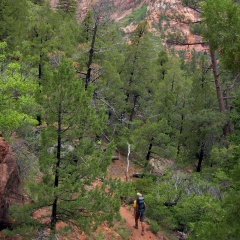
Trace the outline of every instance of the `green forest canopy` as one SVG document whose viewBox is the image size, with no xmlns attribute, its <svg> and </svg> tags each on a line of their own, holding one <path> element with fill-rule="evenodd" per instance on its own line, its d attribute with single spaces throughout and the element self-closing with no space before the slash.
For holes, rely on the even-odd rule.
<svg viewBox="0 0 240 240">
<path fill-rule="evenodd" d="M 119 196 L 125 193 L 128 197 L 133 195 L 136 190 L 142 191 L 148 204 L 147 216 L 150 220 L 152 232 L 161 228 L 190 232 L 189 239 L 237 239 L 240 235 L 239 181 L 240 159 L 239 122 L 240 114 L 239 57 L 240 53 L 238 32 L 240 24 L 239 4 L 230 0 L 217 0 L 193 1 L 181 1 L 187 6 L 201 10 L 201 27 L 197 27 L 204 40 L 209 43 L 209 54 L 201 54 L 193 51 L 191 61 L 186 60 L 174 51 L 166 51 L 155 47 L 156 39 L 149 30 L 147 21 L 141 19 L 146 6 L 135 12 L 136 20 L 141 20 L 127 43 L 123 37 L 122 32 L 110 19 L 112 9 L 110 4 L 106 5 L 106 1 L 99 1 L 86 16 L 82 23 L 77 22 L 75 1 L 60 1 L 55 11 L 44 1 L 25 1 L 3 0 L 0 4 L 1 17 L 0 24 L 0 62 L 1 66 L 0 79 L 0 130 L 4 137 L 13 145 L 13 135 L 24 140 L 26 149 L 33 157 L 26 160 L 23 153 L 18 159 L 21 173 L 26 178 L 25 189 L 35 203 L 9 211 L 15 219 L 11 233 L 20 233 L 27 238 L 31 235 L 36 235 L 45 228 L 50 228 L 52 238 L 56 232 L 56 223 L 61 220 L 72 226 L 73 220 L 75 225 L 89 233 L 95 229 L 101 222 L 106 220 L 111 224 L 118 215 L 120 200 Z M 133 159 L 147 177 L 131 183 L 105 180 L 101 188 L 93 189 L 91 184 L 98 178 L 105 179 L 107 167 L 111 162 L 111 156 L 115 150 L 126 155 L 129 142 Z M 148 163 L 151 158 L 158 159 L 169 159 L 175 163 L 175 169 L 169 169 L 160 176 L 151 174 L 152 166 Z M 42 223 L 31 218 L 31 213 L 35 210 L 50 205 L 50 222 Z M 41 172 L 42 180 L 35 184 L 33 171 Z M 179 169 L 194 167 L 193 174 L 187 174 Z M 31 169 L 28 161 L 35 161 L 37 168 Z"/>
</svg>

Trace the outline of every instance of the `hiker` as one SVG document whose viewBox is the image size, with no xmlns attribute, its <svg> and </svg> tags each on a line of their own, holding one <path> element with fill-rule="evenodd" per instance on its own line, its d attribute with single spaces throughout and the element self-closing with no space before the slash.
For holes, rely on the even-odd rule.
<svg viewBox="0 0 240 240">
<path fill-rule="evenodd" d="M 140 219 L 142 231 L 141 233 L 143 237 L 145 228 L 144 223 L 145 208 L 145 204 L 144 199 L 141 193 L 137 193 L 137 198 L 138 199 L 134 200 L 134 206 L 133 204 L 134 210 L 135 223 L 134 228 L 138 229 L 138 220 Z"/>
</svg>

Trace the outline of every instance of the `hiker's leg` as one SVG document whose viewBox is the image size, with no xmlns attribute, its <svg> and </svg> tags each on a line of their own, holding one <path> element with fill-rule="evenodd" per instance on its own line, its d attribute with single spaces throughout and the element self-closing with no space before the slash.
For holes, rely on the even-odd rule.
<svg viewBox="0 0 240 240">
<path fill-rule="evenodd" d="M 135 218 L 135 227 L 138 227 L 138 223 L 139 215 L 140 214 L 136 213 Z"/>
<path fill-rule="evenodd" d="M 142 230 L 142 235 L 144 235 L 145 230 L 144 217 L 144 213 L 142 213 L 140 217 L 141 226 Z"/>
<path fill-rule="evenodd" d="M 135 227 L 138 227 L 138 221 L 139 220 L 135 219 Z"/>
<path fill-rule="evenodd" d="M 145 226 L 144 222 L 141 222 L 141 225 L 142 231 L 145 231 Z"/>
</svg>

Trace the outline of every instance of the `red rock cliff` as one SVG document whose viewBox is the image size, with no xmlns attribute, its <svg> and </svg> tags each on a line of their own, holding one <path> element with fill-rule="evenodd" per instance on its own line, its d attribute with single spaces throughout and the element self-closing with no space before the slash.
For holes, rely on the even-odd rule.
<svg viewBox="0 0 240 240">
<path fill-rule="evenodd" d="M 198 21 L 200 17 L 198 13 L 187 7 L 183 7 L 180 0 L 143 0 L 139 1 L 135 0 L 115 0 L 114 5 L 116 10 L 111 17 L 116 21 L 118 21 L 123 18 L 134 10 L 140 8 L 145 2 L 148 6 L 147 11 L 147 20 L 150 26 L 150 31 L 160 36 L 159 30 L 157 30 L 155 26 L 159 25 L 159 19 L 164 15 L 168 16 L 172 15 L 171 11 L 174 11 L 180 14 L 186 16 L 183 22 L 187 22 L 189 20 L 194 21 Z M 194 43 L 201 43 L 201 37 L 190 33 L 188 24 L 177 22 L 171 19 L 169 27 L 165 30 L 165 34 L 173 29 L 179 29 L 186 35 L 188 45 L 177 45 L 173 47 L 177 50 L 183 50 L 190 51 L 194 48 L 196 51 L 201 52 L 208 50 L 208 46 L 206 46 L 199 44 L 195 45 Z M 83 19 L 86 13 L 92 4 L 101 0 L 77 0 L 78 4 L 78 17 L 80 21 Z M 123 29 L 126 33 L 133 32 L 136 26 L 131 24 Z M 51 4 L 54 8 L 58 2 L 58 0 L 51 0 Z M 166 21 L 162 20 L 161 24 L 163 28 L 166 24 Z"/>
<path fill-rule="evenodd" d="M 11 150 L 11 149 L 8 144 L 5 140 L 4 138 L 0 137 L 0 229 L 7 227 L 10 223 L 9 219 L 7 217 L 7 213 L 9 206 L 16 203 L 19 204 L 23 204 L 24 198 L 22 186 L 16 161 Z"/>
</svg>

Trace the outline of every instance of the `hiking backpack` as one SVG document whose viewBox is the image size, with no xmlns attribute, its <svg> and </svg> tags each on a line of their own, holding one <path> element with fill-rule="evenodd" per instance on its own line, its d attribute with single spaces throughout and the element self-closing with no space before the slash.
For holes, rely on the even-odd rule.
<svg viewBox="0 0 240 240">
<path fill-rule="evenodd" d="M 137 212 L 140 213 L 144 213 L 145 209 L 144 198 L 142 197 L 138 197 L 137 200 Z"/>
</svg>

